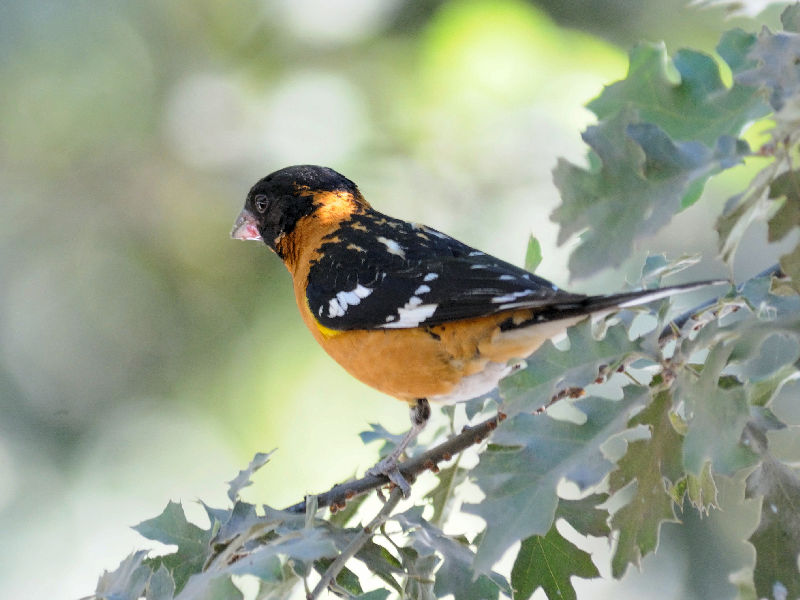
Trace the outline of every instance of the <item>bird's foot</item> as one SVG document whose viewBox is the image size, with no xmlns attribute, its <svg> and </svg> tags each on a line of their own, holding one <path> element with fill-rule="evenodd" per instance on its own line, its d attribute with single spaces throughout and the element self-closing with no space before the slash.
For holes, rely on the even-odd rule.
<svg viewBox="0 0 800 600">
<path fill-rule="evenodd" d="M 400 489 L 404 498 L 408 498 L 412 487 L 400 472 L 398 466 L 399 459 L 409 444 L 419 433 L 424 427 L 430 416 L 430 406 L 427 399 L 421 398 L 416 400 L 411 408 L 411 415 L 412 427 L 401 439 L 392 452 L 367 471 L 367 475 L 374 476 L 385 476 L 392 483 Z"/>
<path fill-rule="evenodd" d="M 398 457 L 392 454 L 381 460 L 368 470 L 366 474 L 370 476 L 387 476 L 388 480 L 400 489 L 404 498 L 409 498 L 411 490 L 410 485 L 400 472 L 398 465 Z"/>
</svg>

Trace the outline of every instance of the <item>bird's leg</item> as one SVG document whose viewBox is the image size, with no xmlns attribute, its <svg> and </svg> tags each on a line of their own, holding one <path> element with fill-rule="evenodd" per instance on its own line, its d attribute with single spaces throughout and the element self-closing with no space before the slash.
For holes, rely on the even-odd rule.
<svg viewBox="0 0 800 600">
<path fill-rule="evenodd" d="M 422 398 L 417 400 L 411 410 L 410 415 L 412 426 L 391 453 L 367 471 L 367 475 L 386 475 L 390 481 L 400 488 L 405 498 L 410 495 L 410 486 L 398 469 L 398 460 L 408 446 L 424 428 L 431 414 L 430 406 L 427 399 Z"/>
</svg>

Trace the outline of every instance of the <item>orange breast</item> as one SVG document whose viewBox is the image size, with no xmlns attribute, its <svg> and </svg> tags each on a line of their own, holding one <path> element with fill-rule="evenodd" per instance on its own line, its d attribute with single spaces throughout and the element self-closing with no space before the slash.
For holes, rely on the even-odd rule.
<svg viewBox="0 0 800 600">
<path fill-rule="evenodd" d="M 325 351 L 352 375 L 373 388 L 399 399 L 411 402 L 419 398 L 437 399 L 447 401 L 463 378 L 478 374 L 489 366 L 505 363 L 511 359 L 527 357 L 552 335 L 566 328 L 571 322 L 556 325 L 551 323 L 546 331 L 540 325 L 506 332 L 500 330 L 499 324 L 511 317 L 521 321 L 530 318 L 531 310 L 510 311 L 476 319 L 464 320 L 428 328 L 361 330 L 334 332 L 320 327 L 309 310 L 303 291 L 296 287 L 296 299 L 306 325 Z"/>
</svg>

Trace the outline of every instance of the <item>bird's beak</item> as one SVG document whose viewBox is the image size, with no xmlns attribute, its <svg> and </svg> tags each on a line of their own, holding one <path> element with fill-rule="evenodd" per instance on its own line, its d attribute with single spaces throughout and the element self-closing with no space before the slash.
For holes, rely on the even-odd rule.
<svg viewBox="0 0 800 600">
<path fill-rule="evenodd" d="M 258 230 L 255 217 L 249 210 L 245 209 L 244 208 L 236 220 L 234 227 L 231 233 L 231 238 L 242 240 L 250 240 L 261 241 L 262 238 Z"/>
</svg>

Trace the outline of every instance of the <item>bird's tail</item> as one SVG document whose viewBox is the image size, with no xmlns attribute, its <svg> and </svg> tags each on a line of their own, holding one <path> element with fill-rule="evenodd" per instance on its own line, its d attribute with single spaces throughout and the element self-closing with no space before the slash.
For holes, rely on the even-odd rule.
<svg viewBox="0 0 800 600">
<path fill-rule="evenodd" d="M 575 324 L 590 315 L 643 304 L 708 286 L 730 283 L 723 280 L 716 280 L 685 284 L 650 290 L 641 290 L 601 296 L 580 296 L 552 302 L 545 306 L 531 308 L 530 317 L 522 319 L 509 318 L 499 324 L 500 335 L 494 338 L 490 347 L 481 348 L 481 354 L 496 363 L 504 363 L 511 358 L 526 357 L 539 348 L 544 341 L 563 333 L 568 327 Z"/>
<path fill-rule="evenodd" d="M 714 285 L 731 284 L 726 280 L 708 280 L 649 290 L 639 290 L 608 295 L 587 296 L 576 301 L 554 304 L 537 313 L 537 317 L 541 320 L 559 320 L 611 310 L 636 306 L 648 303 L 675 295 Z"/>
</svg>

